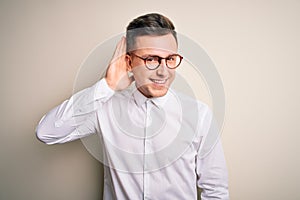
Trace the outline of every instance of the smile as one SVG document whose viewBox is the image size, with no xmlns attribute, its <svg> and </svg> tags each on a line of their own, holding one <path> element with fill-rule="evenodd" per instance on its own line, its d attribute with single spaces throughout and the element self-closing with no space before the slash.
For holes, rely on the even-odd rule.
<svg viewBox="0 0 300 200">
<path fill-rule="evenodd" d="M 156 84 L 165 84 L 167 81 L 167 79 L 149 79 Z"/>
</svg>

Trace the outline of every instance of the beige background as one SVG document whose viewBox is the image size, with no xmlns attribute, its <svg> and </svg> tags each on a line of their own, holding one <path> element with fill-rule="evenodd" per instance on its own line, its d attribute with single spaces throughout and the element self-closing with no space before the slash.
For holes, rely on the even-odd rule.
<svg viewBox="0 0 300 200">
<path fill-rule="evenodd" d="M 125 26 L 136 16 L 153 11 L 162 13 L 173 20 L 179 32 L 188 36 L 203 47 L 214 61 L 223 81 L 226 97 L 226 117 L 222 138 L 230 175 L 230 193 L 233 200 L 280 200 L 284 199 L 295 200 L 300 198 L 298 190 L 300 175 L 299 143 L 300 139 L 299 116 L 300 108 L 299 81 L 300 23 L 300 2 L 296 0 L 226 1 L 132 1 L 96 1 L 72 0 L 54 1 L 48 0 L 6 1 L 0 0 L 0 76 L 1 99 L 0 200 L 67 200 L 88 200 L 101 199 L 102 189 L 102 177 L 101 164 L 88 153 L 80 140 L 62 145 L 47 146 L 36 139 L 34 129 L 43 114 L 70 96 L 79 66 L 95 46 L 108 38 L 125 30 Z"/>
</svg>

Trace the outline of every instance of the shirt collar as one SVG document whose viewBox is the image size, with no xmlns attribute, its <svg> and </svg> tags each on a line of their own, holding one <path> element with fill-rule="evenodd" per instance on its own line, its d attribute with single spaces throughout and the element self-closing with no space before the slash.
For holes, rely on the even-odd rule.
<svg viewBox="0 0 300 200">
<path fill-rule="evenodd" d="M 163 107 L 166 102 L 168 99 L 170 95 L 170 93 L 169 89 L 165 96 L 160 97 L 150 98 L 145 97 L 137 88 L 135 84 L 136 83 L 133 83 L 132 90 L 132 95 L 134 100 L 139 107 L 143 105 L 146 101 L 150 101 L 155 105 L 158 107 Z"/>
</svg>

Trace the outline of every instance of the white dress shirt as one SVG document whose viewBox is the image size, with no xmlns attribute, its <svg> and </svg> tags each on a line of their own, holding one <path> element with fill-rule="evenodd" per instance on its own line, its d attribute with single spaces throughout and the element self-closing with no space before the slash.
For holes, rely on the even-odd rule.
<svg viewBox="0 0 300 200">
<path fill-rule="evenodd" d="M 220 199 L 225 200 L 229 199 L 228 190 L 228 179 L 226 165 L 219 135 L 215 135 L 210 131 L 213 123 L 211 111 L 206 104 L 176 92 L 170 88 L 165 96 L 157 98 L 147 98 L 137 90 L 134 83 L 125 90 L 116 92 L 109 88 L 104 78 L 93 85 L 75 94 L 69 99 L 53 109 L 41 119 L 36 129 L 37 137 L 42 141 L 48 144 L 65 143 L 91 134 L 98 133 L 103 149 L 101 161 L 104 165 L 104 200 L 116 199 L 121 200 L 125 199 L 136 200 L 146 199 L 161 200 L 197 200 L 197 187 L 202 188 L 201 199 L 205 200 Z"/>
</svg>

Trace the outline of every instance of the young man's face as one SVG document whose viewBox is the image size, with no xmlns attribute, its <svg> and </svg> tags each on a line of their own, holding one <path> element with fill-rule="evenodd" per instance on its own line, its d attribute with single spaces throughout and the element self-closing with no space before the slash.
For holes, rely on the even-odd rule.
<svg viewBox="0 0 300 200">
<path fill-rule="evenodd" d="M 145 96 L 149 98 L 154 97 L 159 97 L 164 96 L 167 92 L 169 88 L 175 77 L 175 69 L 171 69 L 166 66 L 166 60 L 162 58 L 161 63 L 157 69 L 153 70 L 149 70 L 145 65 L 144 60 L 138 57 L 146 58 L 148 56 L 158 56 L 164 58 L 177 53 L 177 43 L 173 35 L 171 33 L 166 35 L 160 36 L 140 36 L 136 38 L 135 43 L 135 49 L 137 49 L 132 52 L 131 56 L 127 56 L 128 63 L 131 67 L 132 72 L 135 79 L 136 85 L 139 91 Z"/>
</svg>

